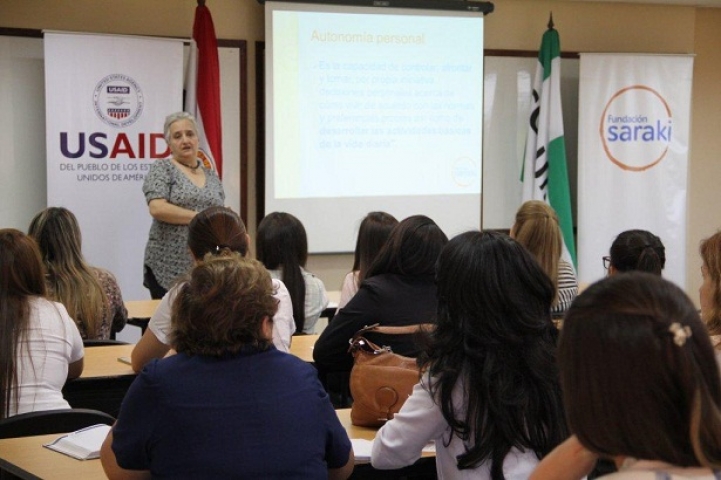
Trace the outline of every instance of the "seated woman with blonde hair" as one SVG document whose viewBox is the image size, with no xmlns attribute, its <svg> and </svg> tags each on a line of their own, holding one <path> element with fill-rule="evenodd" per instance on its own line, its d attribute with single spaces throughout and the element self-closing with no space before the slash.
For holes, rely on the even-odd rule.
<svg viewBox="0 0 721 480">
<path fill-rule="evenodd" d="M 50 207 L 37 214 L 33 219 L 29 228 L 29 234 L 38 243 L 47 271 L 46 281 L 50 298 L 63 304 L 76 323 L 83 339 L 110 339 L 111 333 L 122 330 L 127 320 L 127 312 L 119 286 L 113 274 L 106 270 L 88 265 L 83 257 L 81 247 L 81 234 L 77 219 L 71 211 L 62 207 Z"/>
<path fill-rule="evenodd" d="M 721 479 L 721 381 L 710 339 L 692 302 L 680 288 L 656 275 L 635 271 L 608 277 L 592 285 L 576 299 L 566 315 L 560 341 L 558 357 L 565 410 L 572 436 L 545 458 L 531 476 L 531 480 L 579 480 L 590 472 L 598 458 L 611 459 L 620 471 L 602 478 L 636 480 Z"/>
<path fill-rule="evenodd" d="M 536 200 L 532 200 L 524 203 L 516 213 L 515 222 L 510 232 L 511 236 L 527 249 L 536 259 L 553 283 L 555 294 L 552 306 L 552 314 L 561 315 L 566 311 L 578 293 L 578 284 L 573 266 L 562 258 L 563 240 L 557 214 L 551 206 L 544 202 Z"/>
<path fill-rule="evenodd" d="M 177 355 L 150 362 L 132 384 L 122 404 L 118 419 L 101 448 L 101 460 L 108 478 L 221 478 L 346 479 L 353 470 L 354 458 L 350 441 L 317 377 L 314 367 L 294 356 L 279 352 L 272 344 L 272 319 L 277 307 L 270 275 L 260 263 L 230 252 L 216 256 L 209 255 L 192 270 L 189 280 L 180 287 L 172 308 L 174 329 L 171 339 Z"/>
</svg>

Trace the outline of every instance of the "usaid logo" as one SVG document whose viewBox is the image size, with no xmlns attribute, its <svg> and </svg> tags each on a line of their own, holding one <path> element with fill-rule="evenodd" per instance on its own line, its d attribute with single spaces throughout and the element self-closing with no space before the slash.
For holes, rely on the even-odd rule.
<svg viewBox="0 0 721 480">
<path fill-rule="evenodd" d="M 142 90 L 135 80 L 125 74 L 113 74 L 105 77 L 96 85 L 93 97 L 94 111 L 103 122 L 109 125 L 120 128 L 126 127 L 134 123 L 142 113 L 144 105 L 144 100 Z"/>
<path fill-rule="evenodd" d="M 656 90 L 643 85 L 634 85 L 622 89 L 615 93 L 608 102 L 603 112 L 600 124 L 600 135 L 605 153 L 612 162 L 624 170 L 641 172 L 651 168 L 658 164 L 667 154 L 672 137 L 672 114 L 667 102 Z"/>
<path fill-rule="evenodd" d="M 107 93 L 110 94 L 122 94 L 126 95 L 130 94 L 130 88 L 128 87 L 122 86 L 108 85 L 107 88 Z"/>
</svg>

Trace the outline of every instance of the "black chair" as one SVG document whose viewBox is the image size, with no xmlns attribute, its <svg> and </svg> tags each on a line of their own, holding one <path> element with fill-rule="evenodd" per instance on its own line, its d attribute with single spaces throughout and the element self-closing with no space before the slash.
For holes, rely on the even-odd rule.
<svg viewBox="0 0 721 480">
<path fill-rule="evenodd" d="M 84 347 L 106 346 L 115 345 L 128 345 L 128 342 L 117 340 L 110 339 L 106 340 L 100 339 L 84 339 L 83 341 Z"/>
<path fill-rule="evenodd" d="M 0 439 L 22 437 L 47 434 L 57 434 L 70 432 L 96 424 L 112 425 L 115 420 L 112 416 L 100 411 L 88 409 L 62 409 L 58 410 L 39 411 L 26 413 L 13 416 L 0 420 Z"/>
</svg>

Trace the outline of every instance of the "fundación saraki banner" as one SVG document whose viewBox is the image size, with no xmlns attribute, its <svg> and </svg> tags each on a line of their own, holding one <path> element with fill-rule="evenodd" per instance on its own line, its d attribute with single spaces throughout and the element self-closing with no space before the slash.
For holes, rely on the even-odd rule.
<svg viewBox="0 0 721 480">
<path fill-rule="evenodd" d="M 165 116 L 182 109 L 183 67 L 183 42 L 179 40 L 156 39 L 126 36 L 59 33 L 44 33 L 46 104 L 47 181 L 47 206 L 61 206 L 75 212 L 82 232 L 83 253 L 90 264 L 108 269 L 117 277 L 125 300 L 149 298 L 147 291 L 142 285 L 143 254 L 151 220 L 142 191 L 142 184 L 152 161 L 170 155 L 162 133 Z"/>
<path fill-rule="evenodd" d="M 579 281 L 586 284 L 595 281 L 605 275 L 602 262 L 616 236 L 623 231 L 633 229 L 648 230 L 661 238 L 666 250 L 664 277 L 683 287 L 685 283 L 687 181 L 693 57 L 688 55 L 582 54 L 580 63 L 578 161 L 578 225 Z"/>
</svg>

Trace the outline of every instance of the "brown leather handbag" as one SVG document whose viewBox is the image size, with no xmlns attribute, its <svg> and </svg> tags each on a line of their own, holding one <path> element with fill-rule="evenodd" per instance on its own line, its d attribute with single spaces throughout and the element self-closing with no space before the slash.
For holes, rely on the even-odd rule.
<svg viewBox="0 0 721 480">
<path fill-rule="evenodd" d="M 392 419 L 412 392 L 413 386 L 419 381 L 421 373 L 415 359 L 394 353 L 389 346 L 380 347 L 366 338 L 364 334 L 368 332 L 387 334 L 413 334 L 422 329 L 433 329 L 433 324 L 424 324 L 396 327 L 382 327 L 377 324 L 360 329 L 350 340 L 349 352 L 354 356 L 354 364 L 350 376 L 350 390 L 353 400 L 351 411 L 351 420 L 353 425 L 368 427 L 380 427 L 388 420 Z"/>
</svg>

